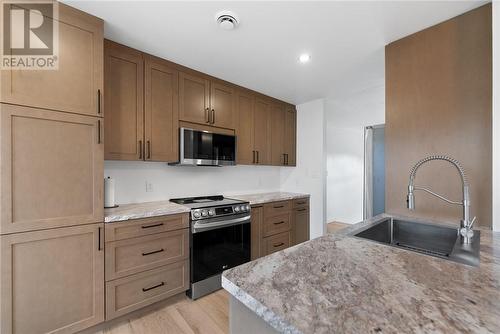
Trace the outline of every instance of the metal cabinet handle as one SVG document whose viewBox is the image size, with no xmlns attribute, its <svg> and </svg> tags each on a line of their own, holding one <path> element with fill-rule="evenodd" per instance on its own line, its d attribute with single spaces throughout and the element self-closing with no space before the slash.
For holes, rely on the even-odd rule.
<svg viewBox="0 0 500 334">
<path fill-rule="evenodd" d="M 101 243 L 101 229 L 103 228 L 99 227 L 98 228 L 98 251 L 101 251 L 102 250 Z"/>
<path fill-rule="evenodd" d="M 212 109 L 212 124 L 215 124 L 215 111 L 216 110 Z"/>
<path fill-rule="evenodd" d="M 306 211 L 306 208 L 301 208 L 303 209 L 297 209 L 297 211 Z"/>
<path fill-rule="evenodd" d="M 150 140 L 148 140 L 147 143 L 147 159 L 151 159 L 151 149 Z"/>
<path fill-rule="evenodd" d="M 210 123 L 210 109 L 208 108 L 205 109 L 206 119 L 206 123 Z"/>
<path fill-rule="evenodd" d="M 143 229 L 152 228 L 161 226 L 165 225 L 162 223 L 158 223 L 158 224 L 143 226 L 140 227 Z"/>
<path fill-rule="evenodd" d="M 99 88 L 97 91 L 97 113 L 100 114 L 101 114 L 101 92 Z"/>
<path fill-rule="evenodd" d="M 98 144 L 101 144 L 101 120 L 98 120 L 98 124 L 97 122 L 98 127 L 97 129 L 98 135 L 97 133 L 98 137 Z"/>
<path fill-rule="evenodd" d="M 277 206 L 273 206 L 273 208 L 278 209 L 278 208 L 282 208 L 285 206 L 283 205 L 279 205 Z"/>
<path fill-rule="evenodd" d="M 165 285 L 165 282 L 162 282 L 154 286 L 147 288 L 142 288 L 142 291 L 145 292 L 149 291 L 150 290 L 155 289 L 157 288 Z"/>
<path fill-rule="evenodd" d="M 154 254 L 163 252 L 164 250 L 162 247 L 161 249 L 149 252 L 143 253 L 142 252 L 142 256 L 146 256 Z"/>
<path fill-rule="evenodd" d="M 279 225 L 285 223 L 285 221 L 281 221 L 279 222 L 275 222 L 272 224 L 276 225 Z"/>
<path fill-rule="evenodd" d="M 142 154 L 142 145 L 143 147 L 142 143 L 142 140 L 139 140 L 139 160 L 142 160 L 143 159 Z"/>
<path fill-rule="evenodd" d="M 256 162 L 258 165 L 259 161 L 259 151 L 256 151 Z"/>
<path fill-rule="evenodd" d="M 284 245 L 284 243 L 282 242 L 278 244 L 273 244 L 273 247 L 279 247 Z"/>
<path fill-rule="evenodd" d="M 285 157 L 286 155 L 286 165 L 289 165 L 289 156 L 286 152 Z"/>
</svg>

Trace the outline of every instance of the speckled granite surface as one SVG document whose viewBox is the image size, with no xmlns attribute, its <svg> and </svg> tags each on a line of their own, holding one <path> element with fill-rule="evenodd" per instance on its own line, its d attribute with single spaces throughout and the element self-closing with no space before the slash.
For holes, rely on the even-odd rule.
<svg viewBox="0 0 500 334">
<path fill-rule="evenodd" d="M 255 194 L 243 195 L 228 196 L 226 197 L 247 201 L 252 205 L 263 204 L 265 203 L 278 201 L 295 199 L 302 198 L 307 198 L 311 195 L 302 193 L 280 192 L 271 192 L 269 193 L 259 193 Z"/>
<path fill-rule="evenodd" d="M 472 267 L 348 236 L 353 232 L 374 223 L 380 216 L 340 231 L 293 247 L 224 272 L 222 281 L 224 288 L 277 330 L 286 333 L 500 333 L 500 233 L 481 231 L 481 262 L 479 267 Z"/>
<path fill-rule="evenodd" d="M 107 223 L 122 221 L 133 219 L 145 218 L 182 213 L 189 212 L 190 208 L 167 201 L 157 201 L 155 202 L 149 202 L 129 204 L 121 205 L 117 208 L 104 209 L 104 222 Z"/>
</svg>

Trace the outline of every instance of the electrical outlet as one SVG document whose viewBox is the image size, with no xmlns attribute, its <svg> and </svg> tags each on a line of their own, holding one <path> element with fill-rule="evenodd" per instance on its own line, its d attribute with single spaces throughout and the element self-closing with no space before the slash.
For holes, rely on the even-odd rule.
<svg viewBox="0 0 500 334">
<path fill-rule="evenodd" d="M 146 181 L 146 192 L 153 192 L 153 184 L 150 182 Z"/>
</svg>

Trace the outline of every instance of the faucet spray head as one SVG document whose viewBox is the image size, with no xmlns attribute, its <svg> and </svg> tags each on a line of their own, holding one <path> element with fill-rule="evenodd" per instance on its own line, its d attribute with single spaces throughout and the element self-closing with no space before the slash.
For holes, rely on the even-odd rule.
<svg viewBox="0 0 500 334">
<path fill-rule="evenodd" d="M 407 208 L 412 211 L 415 209 L 414 192 L 413 184 L 408 186 L 407 203 Z"/>
</svg>

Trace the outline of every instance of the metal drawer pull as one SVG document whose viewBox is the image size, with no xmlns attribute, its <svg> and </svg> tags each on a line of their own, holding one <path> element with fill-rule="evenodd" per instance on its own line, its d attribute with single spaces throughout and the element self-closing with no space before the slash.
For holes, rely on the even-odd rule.
<svg viewBox="0 0 500 334">
<path fill-rule="evenodd" d="M 285 205 L 282 205 L 278 206 L 274 206 L 272 207 L 276 209 L 279 208 L 283 208 L 284 206 Z"/>
<path fill-rule="evenodd" d="M 282 221 L 278 222 L 274 222 L 274 225 L 279 225 L 285 223 L 285 221 Z"/>
<path fill-rule="evenodd" d="M 301 208 L 303 209 L 299 209 L 296 211 L 305 211 L 307 209 L 305 208 Z"/>
<path fill-rule="evenodd" d="M 284 243 L 282 242 L 278 244 L 273 244 L 273 247 L 279 247 L 284 245 Z"/>
<path fill-rule="evenodd" d="M 159 223 L 159 224 L 150 225 L 146 226 L 141 226 L 142 229 L 152 228 L 161 226 L 165 225 L 163 223 Z"/>
<path fill-rule="evenodd" d="M 162 249 L 154 251 L 143 253 L 142 252 L 142 256 L 146 256 L 162 252 L 164 251 L 163 247 Z"/>
<path fill-rule="evenodd" d="M 306 201 L 302 201 L 304 202 L 297 202 L 298 205 L 306 204 Z"/>
<path fill-rule="evenodd" d="M 165 285 L 165 282 L 161 282 L 161 283 L 151 287 L 147 288 L 142 288 L 142 291 L 145 292 L 146 292 L 153 289 L 160 287 Z"/>
</svg>

